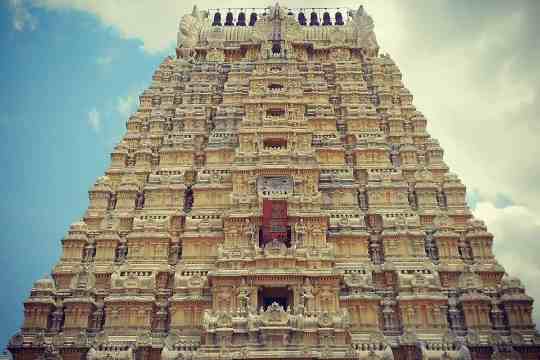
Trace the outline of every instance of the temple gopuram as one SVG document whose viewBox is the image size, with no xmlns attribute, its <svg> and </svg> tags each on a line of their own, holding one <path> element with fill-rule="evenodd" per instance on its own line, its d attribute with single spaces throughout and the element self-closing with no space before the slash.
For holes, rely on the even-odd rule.
<svg viewBox="0 0 540 360">
<path fill-rule="evenodd" d="M 443 148 L 426 131 L 426 118 L 414 107 L 412 94 L 404 87 L 400 70 L 389 55 L 380 53 L 372 18 L 362 9 L 291 9 L 277 5 L 261 9 L 194 10 L 180 19 L 176 56 L 167 57 L 155 71 L 150 86 L 142 93 L 137 111 L 127 121 L 127 132 L 111 154 L 110 166 L 89 191 L 89 206 L 82 219 L 72 224 L 62 242 L 63 252 L 50 277 L 36 281 L 24 306 L 24 324 L 7 346 L 15 360 L 208 360 L 235 359 L 436 360 L 540 359 L 540 339 L 531 316 L 533 303 L 519 279 L 507 275 L 492 253 L 493 236 L 482 221 L 474 218 L 466 203 L 466 188 L 443 161 Z"/>
</svg>

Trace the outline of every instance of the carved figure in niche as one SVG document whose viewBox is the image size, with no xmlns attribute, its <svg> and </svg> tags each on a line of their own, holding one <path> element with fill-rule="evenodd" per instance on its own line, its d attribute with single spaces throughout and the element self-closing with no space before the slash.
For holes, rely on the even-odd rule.
<svg viewBox="0 0 540 360">
<path fill-rule="evenodd" d="M 104 315 L 103 304 L 99 303 L 97 306 L 96 310 L 93 312 L 92 317 L 93 322 L 94 330 L 97 331 L 101 330 L 103 325 Z"/>
<path fill-rule="evenodd" d="M 357 194 L 358 202 L 359 206 L 361 210 L 367 210 L 368 208 L 368 201 L 367 192 L 365 188 L 363 188 L 359 190 Z"/>
<path fill-rule="evenodd" d="M 241 288 L 239 292 L 238 298 L 239 310 L 240 313 L 245 313 L 249 310 L 250 298 L 250 290 L 246 288 Z"/>
<path fill-rule="evenodd" d="M 248 244 L 253 245 L 256 241 L 256 225 L 252 223 L 251 222 L 247 217 L 245 220 L 244 229 L 244 231 Z"/>
<path fill-rule="evenodd" d="M 122 261 L 126 260 L 128 249 L 126 244 L 125 241 L 121 241 L 116 251 L 116 260 L 121 262 Z"/>
<path fill-rule="evenodd" d="M 426 255 L 431 259 L 434 261 L 438 261 L 439 259 L 438 249 L 435 242 L 434 237 L 436 230 L 428 230 L 426 231 L 425 242 L 425 247 Z"/>
<path fill-rule="evenodd" d="M 463 341 L 459 341 L 458 346 L 458 355 L 457 359 L 462 360 L 472 360 L 472 357 L 470 351 Z"/>
<path fill-rule="evenodd" d="M 184 196 L 184 212 L 188 213 L 189 212 L 190 212 L 193 206 L 194 198 L 193 190 L 192 189 L 191 185 L 189 185 L 186 190 Z"/>
<path fill-rule="evenodd" d="M 446 196 L 444 192 L 442 191 L 438 191 L 437 194 L 437 201 L 439 206 L 443 208 L 446 208 L 447 206 Z"/>
<path fill-rule="evenodd" d="M 471 259 L 472 257 L 472 250 L 469 245 L 466 239 L 465 234 L 466 233 L 462 233 L 461 232 L 460 237 L 458 244 L 458 251 L 462 259 L 467 260 Z"/>
<path fill-rule="evenodd" d="M 63 321 L 64 319 L 64 313 L 63 308 L 60 304 L 52 314 L 51 325 L 51 330 L 57 332 L 61 331 Z"/>
<path fill-rule="evenodd" d="M 296 246 L 301 247 L 303 246 L 304 239 L 306 232 L 306 227 L 302 218 L 300 221 L 295 224 L 296 244 Z"/>
<path fill-rule="evenodd" d="M 94 258 L 96 250 L 94 245 L 92 244 L 88 244 L 90 245 L 85 246 L 83 253 L 83 260 L 86 262 L 90 262 Z"/>
<path fill-rule="evenodd" d="M 279 238 L 275 237 L 272 240 L 265 245 L 265 248 L 275 250 L 282 249 L 280 248 L 285 247 L 285 245 Z"/>
<path fill-rule="evenodd" d="M 381 246 L 378 235 L 376 234 L 372 234 L 370 235 L 369 244 L 369 252 L 371 256 L 372 262 L 375 264 L 380 264 L 384 261 Z"/>
<path fill-rule="evenodd" d="M 252 151 L 252 143 L 250 139 L 246 136 L 242 136 L 242 148 L 244 152 L 248 152 Z"/>
<path fill-rule="evenodd" d="M 248 178 L 245 176 L 241 176 L 240 175 L 238 185 L 239 183 L 239 192 L 244 194 L 248 192 L 249 190 Z"/>
<path fill-rule="evenodd" d="M 136 196 L 136 198 L 135 205 L 136 209 L 142 209 L 144 206 L 145 196 L 144 192 L 138 192 Z"/>
<path fill-rule="evenodd" d="M 383 310 L 382 311 L 383 315 L 383 319 L 384 329 L 388 331 L 392 331 L 396 329 L 395 314 L 394 308 L 393 308 L 396 303 L 393 299 L 389 297 L 385 297 L 382 301 Z"/>
<path fill-rule="evenodd" d="M 416 191 L 415 191 L 413 186 L 410 186 L 408 192 L 408 200 L 409 204 L 413 209 L 417 209 L 418 205 L 417 204 L 417 196 Z"/>
<path fill-rule="evenodd" d="M 306 180 L 306 193 L 311 193 L 316 192 L 315 182 L 312 176 L 308 176 Z"/>
<path fill-rule="evenodd" d="M 292 133 L 289 139 L 289 147 L 291 152 L 294 152 L 296 148 L 297 138 L 296 133 Z"/>
<path fill-rule="evenodd" d="M 159 306 L 158 310 L 156 312 L 154 322 L 155 320 L 155 324 L 154 326 L 155 330 L 160 331 L 164 331 L 166 330 L 166 326 L 168 314 L 167 309 L 168 305 L 166 301 L 165 303 L 160 303 Z"/>
<path fill-rule="evenodd" d="M 219 244 L 218 244 L 217 248 L 217 252 L 218 258 L 222 259 L 225 255 L 223 247 L 223 244 L 221 243 Z"/>
<path fill-rule="evenodd" d="M 390 154 L 390 160 L 394 168 L 400 167 L 400 161 L 399 154 L 397 151 L 393 150 Z"/>
<path fill-rule="evenodd" d="M 180 252 L 180 246 L 178 243 L 174 243 L 171 247 L 169 255 L 169 262 L 173 264 L 176 264 L 179 258 Z"/>
<path fill-rule="evenodd" d="M 213 329 L 216 327 L 217 323 L 217 317 L 215 317 L 210 309 L 205 309 L 203 315 L 203 320 L 202 318 L 203 326 L 206 329 Z"/>
<path fill-rule="evenodd" d="M 304 309 L 309 312 L 313 311 L 313 301 L 314 299 L 313 288 L 311 285 L 309 278 L 307 278 L 305 282 L 303 289 L 302 287 L 301 302 L 302 304 Z"/>
<path fill-rule="evenodd" d="M 112 193 L 109 199 L 108 206 L 109 209 L 115 209 L 116 207 L 117 202 L 117 198 L 116 193 Z"/>
<path fill-rule="evenodd" d="M 62 359 L 59 352 L 52 343 L 46 343 L 45 345 L 44 352 L 36 359 L 43 360 L 58 360 Z"/>
</svg>

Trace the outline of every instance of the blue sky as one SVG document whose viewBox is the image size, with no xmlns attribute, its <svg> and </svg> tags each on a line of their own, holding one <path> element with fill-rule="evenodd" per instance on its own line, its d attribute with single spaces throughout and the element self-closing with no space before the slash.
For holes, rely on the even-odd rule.
<svg viewBox="0 0 540 360">
<path fill-rule="evenodd" d="M 12 24 L 12 12 L 3 4 L 0 8 L 0 40 L 4 50 L 0 58 L 0 70 L 1 88 L 0 105 L 3 110 L 0 116 L 0 161 L 2 165 L 2 187 L 3 199 L 0 203 L 2 232 L 0 236 L 0 262 L 3 266 L 0 276 L 0 283 L 5 284 L 0 312 L 0 350 L 20 325 L 23 312 L 22 304 L 34 281 L 48 273 L 59 257 L 61 239 L 72 222 L 81 217 L 87 205 L 87 191 L 98 175 L 103 174 L 109 161 L 109 153 L 124 131 L 127 114 L 136 106 L 136 95 L 149 83 L 154 69 L 164 57 L 165 52 L 150 54 L 141 49 L 141 40 L 122 40 L 114 28 L 104 26 L 92 15 L 81 12 L 59 12 L 33 8 L 32 15 L 37 23 L 34 31 L 17 31 Z"/>
<path fill-rule="evenodd" d="M 0 254 L 2 294 L 0 313 L 0 349 L 22 324 L 23 304 L 34 281 L 48 273 L 59 258 L 60 242 L 70 224 L 82 216 L 87 205 L 87 191 L 98 176 L 102 175 L 109 161 L 109 153 L 123 134 L 127 118 L 136 105 L 138 94 L 149 84 L 153 71 L 165 56 L 173 53 L 179 16 L 191 10 L 193 0 L 5 0 L 0 5 L 0 39 L 3 51 L 0 57 L 0 136 L 0 162 L 2 166 L 2 200 L 0 204 Z M 540 182 L 539 114 L 540 110 L 540 49 L 538 45 L 540 2 L 534 0 L 514 2 L 499 0 L 488 1 L 444 0 L 427 2 L 422 0 L 394 1 L 367 0 L 362 2 L 375 21 L 375 29 L 382 52 L 389 52 L 403 72 L 405 84 L 415 97 L 414 103 L 427 117 L 429 131 L 445 149 L 445 160 L 469 188 L 468 199 L 476 217 L 484 220 L 495 237 L 494 252 L 509 274 L 521 277 L 531 295 L 540 300 L 540 240 Z M 298 1 L 288 1 L 291 6 L 359 6 L 351 1 Z M 214 8 L 220 5 L 214 1 L 202 0 L 195 2 L 202 8 Z M 250 6 L 268 6 L 270 2 L 256 0 L 248 2 Z M 232 0 L 226 6 L 246 6 L 246 1 Z M 539 322 L 540 313 L 537 305 L 534 318 Z"/>
</svg>

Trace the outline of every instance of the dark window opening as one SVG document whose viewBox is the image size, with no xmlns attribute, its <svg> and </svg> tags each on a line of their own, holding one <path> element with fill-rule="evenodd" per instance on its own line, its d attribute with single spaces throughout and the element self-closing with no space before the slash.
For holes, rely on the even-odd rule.
<svg viewBox="0 0 540 360">
<path fill-rule="evenodd" d="M 304 13 L 302 12 L 300 12 L 298 16 L 298 21 L 300 25 L 305 26 L 307 25 L 307 20 Z"/>
<path fill-rule="evenodd" d="M 323 15 L 323 26 L 328 26 L 332 25 L 330 14 L 327 12 L 326 11 Z"/>
<path fill-rule="evenodd" d="M 268 109 L 266 113 L 267 117 L 283 117 L 285 114 L 285 110 L 280 108 L 270 108 L 272 109 Z"/>
<path fill-rule="evenodd" d="M 221 15 L 218 11 L 218 13 L 215 13 L 213 21 L 212 26 L 220 26 L 222 25 L 221 20 Z"/>
<path fill-rule="evenodd" d="M 269 90 L 275 91 L 279 91 L 283 89 L 283 85 L 279 84 L 271 84 L 268 86 Z"/>
<path fill-rule="evenodd" d="M 137 209 L 141 209 L 144 208 L 145 196 L 144 192 L 138 192 L 136 196 L 135 204 L 135 208 Z"/>
<path fill-rule="evenodd" d="M 254 26 L 256 24 L 257 20 L 257 14 L 255 13 L 251 13 L 250 17 L 249 26 Z"/>
<path fill-rule="evenodd" d="M 318 13 L 312 12 L 310 16 L 310 26 L 318 26 L 320 25 L 319 22 L 317 14 Z"/>
<path fill-rule="evenodd" d="M 117 198 L 116 193 L 112 193 L 109 199 L 108 204 L 108 209 L 115 209 L 116 207 L 117 202 Z"/>
<path fill-rule="evenodd" d="M 279 43 L 274 43 L 272 46 L 272 54 L 276 55 L 281 53 L 281 44 Z"/>
<path fill-rule="evenodd" d="M 340 25 L 338 26 L 344 25 L 342 13 L 341 15 L 341 12 L 337 12 L 335 15 L 335 25 Z"/>
<path fill-rule="evenodd" d="M 285 310 L 293 304 L 293 295 L 292 290 L 285 287 L 262 287 L 258 289 L 258 305 L 266 310 L 270 306 L 274 303 L 276 303 L 281 306 Z"/>
<path fill-rule="evenodd" d="M 267 149 L 283 149 L 287 148 L 287 141 L 286 139 L 276 138 L 270 138 L 268 139 L 264 139 L 263 144 L 264 148 Z"/>
<path fill-rule="evenodd" d="M 236 25 L 239 26 L 246 26 L 246 16 L 244 12 L 240 12 L 242 13 L 239 13 L 237 23 Z"/>
<path fill-rule="evenodd" d="M 228 26 L 233 26 L 234 24 L 234 18 L 232 12 L 228 12 L 226 16 L 225 24 L 223 25 Z"/>
<path fill-rule="evenodd" d="M 194 198 L 193 191 L 191 186 L 192 185 L 188 186 L 184 194 L 184 211 L 185 213 L 189 213 L 191 211 L 193 204 Z"/>
</svg>

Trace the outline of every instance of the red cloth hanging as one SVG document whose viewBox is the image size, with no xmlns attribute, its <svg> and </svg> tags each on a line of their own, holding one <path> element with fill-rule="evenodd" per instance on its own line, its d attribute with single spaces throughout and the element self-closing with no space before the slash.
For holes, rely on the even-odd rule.
<svg viewBox="0 0 540 360">
<path fill-rule="evenodd" d="M 265 244 L 275 239 L 280 239 L 286 242 L 287 236 L 288 225 L 287 200 L 275 200 L 263 199 L 263 243 Z"/>
</svg>

